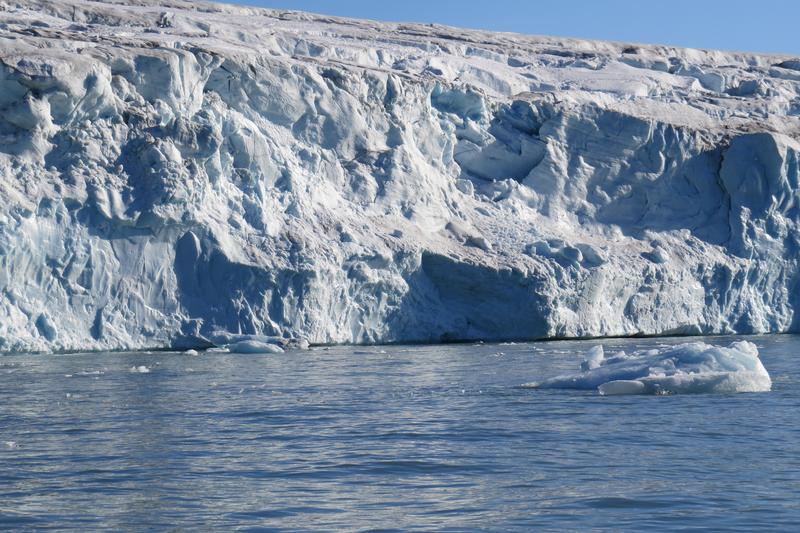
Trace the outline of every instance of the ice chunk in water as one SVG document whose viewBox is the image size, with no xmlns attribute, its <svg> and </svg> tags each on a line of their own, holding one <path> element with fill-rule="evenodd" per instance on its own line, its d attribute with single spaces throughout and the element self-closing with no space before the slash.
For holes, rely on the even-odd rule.
<svg viewBox="0 0 800 533">
<path fill-rule="evenodd" d="M 605 383 L 598 387 L 598 391 L 603 395 L 617 395 L 638 394 L 642 394 L 646 393 L 646 387 L 642 381 L 634 380 L 618 380 Z"/>
<path fill-rule="evenodd" d="M 590 349 L 587 354 L 587 358 L 581 364 L 581 370 L 584 371 L 592 370 L 599 367 L 601 365 L 604 358 L 604 349 L 602 345 L 598 345 Z"/>
<path fill-rule="evenodd" d="M 243 340 L 241 341 L 232 343 L 225 346 L 231 353 L 248 354 L 279 353 L 283 353 L 284 351 L 281 347 L 274 344 L 253 340 Z"/>
<path fill-rule="evenodd" d="M 527 384 L 523 387 L 543 389 L 563 389 L 595 390 L 604 395 L 751 392 L 771 391 L 771 378 L 760 360 L 757 347 L 749 341 L 736 341 L 724 348 L 700 342 L 688 343 L 662 349 L 648 350 L 627 355 L 623 352 L 607 359 L 601 346 L 595 347 L 589 351 L 579 373 L 555 377 L 541 382 Z"/>
</svg>

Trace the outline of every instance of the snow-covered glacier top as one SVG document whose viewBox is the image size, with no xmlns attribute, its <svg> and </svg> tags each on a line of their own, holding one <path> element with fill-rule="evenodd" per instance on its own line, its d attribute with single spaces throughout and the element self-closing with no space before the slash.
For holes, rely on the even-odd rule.
<svg viewBox="0 0 800 533">
<path fill-rule="evenodd" d="M 800 111 L 800 58 L 523 36 L 416 24 L 391 24 L 187 1 L 2 0 L 0 8 L 0 350 L 79 350 L 307 342 L 318 343 L 525 339 L 616 335 L 784 332 L 798 330 L 798 115 Z"/>
</svg>

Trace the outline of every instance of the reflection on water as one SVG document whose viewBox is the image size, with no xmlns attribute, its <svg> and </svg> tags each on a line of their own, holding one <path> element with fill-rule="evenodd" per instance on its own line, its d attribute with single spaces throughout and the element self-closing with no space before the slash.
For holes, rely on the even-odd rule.
<svg viewBox="0 0 800 533">
<path fill-rule="evenodd" d="M 771 393 L 658 397 L 602 397 L 592 392 L 524 390 L 516 385 L 573 370 L 593 342 L 558 342 L 529 345 L 470 345 L 328 349 L 263 356 L 187 355 L 168 353 L 95 354 L 60 356 L 8 356 L 0 358 L 0 530 L 33 528 L 137 530 L 181 527 L 189 529 L 435 529 L 530 530 L 535 528 L 624 529 L 701 527 L 713 529 L 785 529 L 800 521 L 800 427 L 795 423 L 798 404 L 797 336 L 754 338 L 775 384 Z M 608 349 L 673 344 L 683 340 L 607 340 Z M 727 344 L 731 339 L 709 339 L 710 343 Z"/>
</svg>

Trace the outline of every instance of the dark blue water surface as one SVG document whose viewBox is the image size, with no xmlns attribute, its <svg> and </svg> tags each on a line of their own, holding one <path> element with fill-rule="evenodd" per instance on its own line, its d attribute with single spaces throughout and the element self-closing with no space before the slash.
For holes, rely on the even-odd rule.
<svg viewBox="0 0 800 533">
<path fill-rule="evenodd" d="M 791 336 L 753 338 L 774 381 L 773 392 L 752 394 L 603 397 L 587 392 L 519 389 L 519 384 L 575 370 L 585 350 L 599 342 L 557 342 L 510 345 L 463 345 L 367 348 L 342 347 L 264 356 L 215 354 L 120 353 L 0 356 L 0 529 L 115 530 L 127 531 L 178 530 L 404 530 L 496 531 L 569 530 L 798 530 L 800 515 L 800 338 Z M 684 343 L 683 339 L 603 341 L 607 348 Z M 731 339 L 709 339 L 711 343 L 727 344 Z"/>
</svg>

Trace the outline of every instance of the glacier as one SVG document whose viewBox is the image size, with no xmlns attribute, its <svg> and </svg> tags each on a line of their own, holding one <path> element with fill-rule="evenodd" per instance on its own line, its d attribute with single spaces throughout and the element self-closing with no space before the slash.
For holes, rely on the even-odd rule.
<svg viewBox="0 0 800 533">
<path fill-rule="evenodd" d="M 741 334 L 800 331 L 798 156 L 800 149 L 800 58 L 591 41 L 455 29 L 438 25 L 385 23 L 181 0 L 0 0 L 0 333 L 0 352 L 235 347 L 248 351 L 313 344 L 519 340 L 644 335 Z"/>
</svg>

